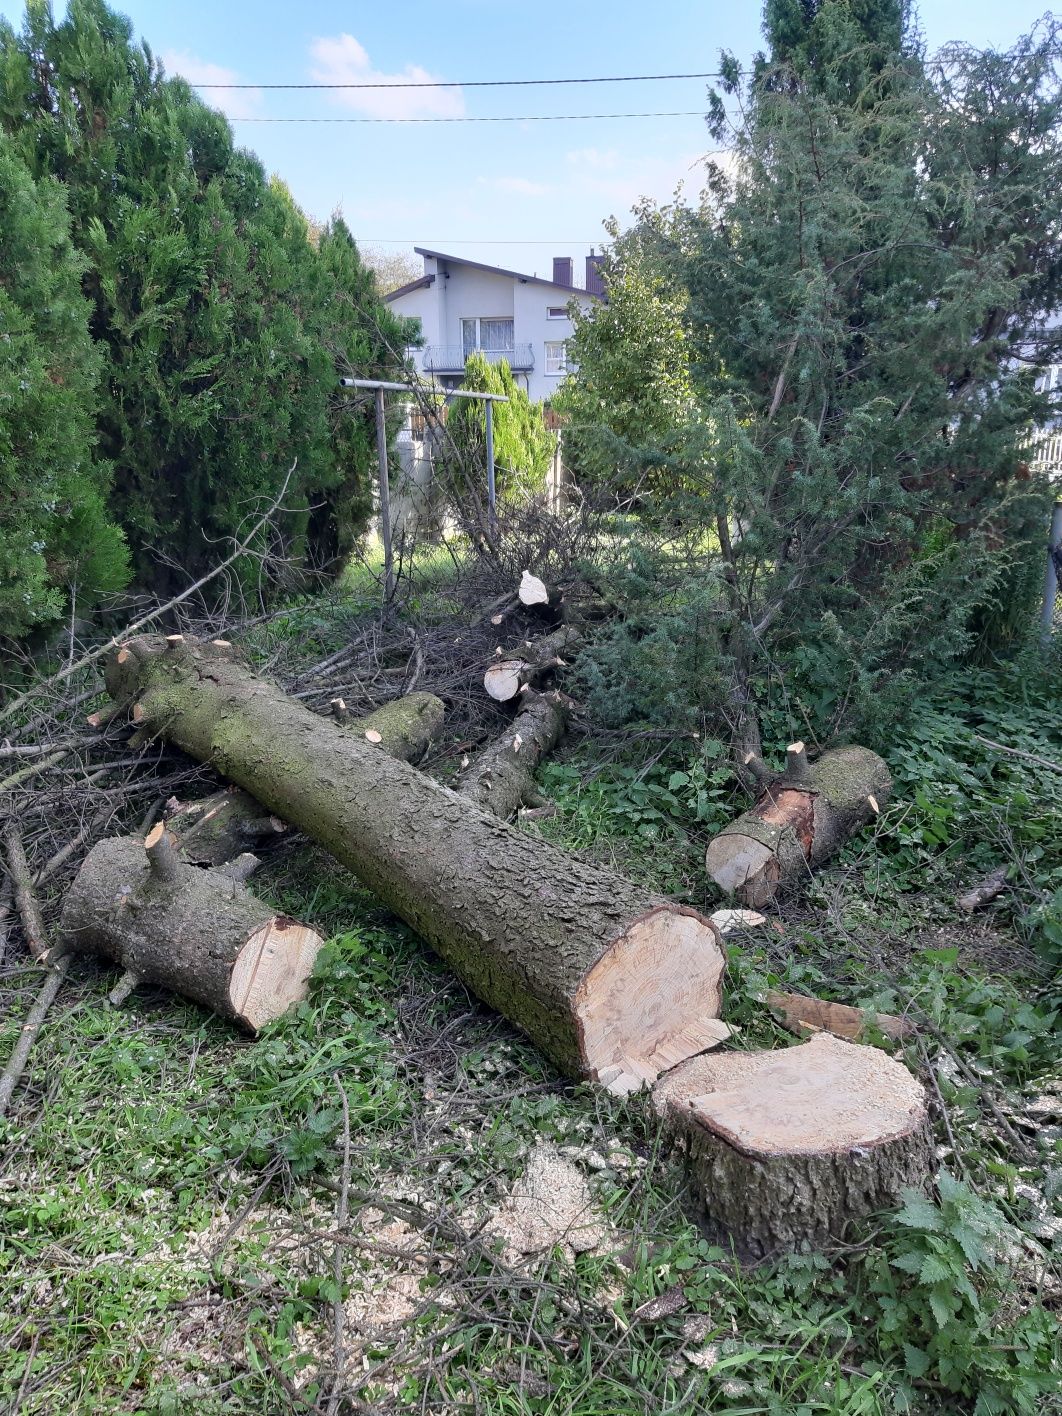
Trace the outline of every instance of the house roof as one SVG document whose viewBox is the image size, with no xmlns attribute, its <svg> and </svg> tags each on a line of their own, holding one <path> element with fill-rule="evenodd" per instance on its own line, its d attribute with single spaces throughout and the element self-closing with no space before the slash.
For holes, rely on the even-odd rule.
<svg viewBox="0 0 1062 1416">
<path fill-rule="evenodd" d="M 416 290 L 429 287 L 435 282 L 435 274 L 422 276 L 387 293 L 382 299 L 387 302 Z"/>
<path fill-rule="evenodd" d="M 568 293 L 586 296 L 595 299 L 600 299 L 584 288 L 484 263 L 426 248 L 413 247 L 416 254 L 467 266 L 474 269 L 505 275 L 521 282 L 541 285 Z M 418 280 L 391 292 L 385 297 L 385 301 L 389 302 L 402 295 L 432 282 L 435 276 L 425 276 Z"/>
</svg>

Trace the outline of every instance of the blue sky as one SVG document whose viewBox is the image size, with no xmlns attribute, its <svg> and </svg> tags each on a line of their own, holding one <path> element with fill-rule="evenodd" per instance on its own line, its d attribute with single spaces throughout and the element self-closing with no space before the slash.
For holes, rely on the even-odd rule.
<svg viewBox="0 0 1062 1416">
<path fill-rule="evenodd" d="M 625 215 L 639 195 L 667 199 L 679 181 L 696 190 L 698 158 L 710 145 L 703 123 L 705 81 L 696 80 L 506 89 L 445 88 L 351 93 L 204 90 L 204 97 L 230 114 L 237 139 L 284 179 L 306 211 L 322 219 L 338 207 L 361 243 L 409 252 L 416 243 L 532 272 L 546 273 L 554 253 L 581 257 L 603 238 L 602 219 Z M 759 44 L 759 4 L 679 0 L 540 1 L 513 7 L 497 0 L 450 0 L 443 6 L 422 1 L 310 0 L 128 0 L 118 4 L 168 67 L 192 80 L 255 84 L 412 78 L 452 81 L 710 71 L 725 47 L 744 61 Z M 1044 12 L 1035 0 L 922 1 L 919 21 L 931 48 L 955 38 L 979 45 L 1007 45 Z M 683 117 L 491 124 L 263 123 L 247 118 L 387 116 L 425 117 L 643 112 L 690 111 Z M 18 25 L 23 5 L 0 0 L 0 13 Z"/>
</svg>

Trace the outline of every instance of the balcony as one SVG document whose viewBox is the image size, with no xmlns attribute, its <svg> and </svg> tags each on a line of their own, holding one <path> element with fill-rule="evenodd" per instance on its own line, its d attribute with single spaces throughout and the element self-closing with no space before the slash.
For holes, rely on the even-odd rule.
<svg viewBox="0 0 1062 1416">
<path fill-rule="evenodd" d="M 450 375 L 464 373 L 466 355 L 473 352 L 481 354 L 492 364 L 506 359 L 513 371 L 528 371 L 534 368 L 533 345 L 519 344 L 508 350 L 488 350 L 484 349 L 466 350 L 461 346 L 427 346 L 421 351 L 422 367 L 425 373 L 445 374 Z"/>
<path fill-rule="evenodd" d="M 1028 441 L 1032 451 L 1032 464 L 1049 475 L 1057 476 L 1062 470 L 1062 430 L 1036 430 Z"/>
</svg>

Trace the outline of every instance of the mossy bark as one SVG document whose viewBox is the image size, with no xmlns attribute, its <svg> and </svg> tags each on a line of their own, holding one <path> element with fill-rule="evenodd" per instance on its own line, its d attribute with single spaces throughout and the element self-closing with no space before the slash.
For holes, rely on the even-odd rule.
<svg viewBox="0 0 1062 1416">
<path fill-rule="evenodd" d="M 752 807 L 718 833 L 706 850 L 707 871 L 723 889 L 736 893 L 746 904 L 757 907 L 768 903 L 784 886 L 806 881 L 814 868 L 837 852 L 851 835 L 874 816 L 887 799 L 892 784 L 886 763 L 876 754 L 860 745 L 828 750 L 812 763 L 804 760 L 801 752 L 787 770 L 768 784 Z"/>
<path fill-rule="evenodd" d="M 232 991 L 233 970 L 247 943 L 273 926 L 268 949 L 284 951 L 286 933 L 302 947 L 310 943 L 310 961 L 323 940 L 264 904 L 241 882 L 242 870 L 199 869 L 180 860 L 172 837 L 172 856 L 163 870 L 152 863 L 141 839 L 111 838 L 99 842 L 88 855 L 64 902 L 58 951 L 91 954 L 118 965 L 137 981 L 153 984 L 199 1002 L 216 1013 L 254 1029 L 286 1009 L 303 992 L 308 967 L 292 983 L 293 991 L 283 992 L 279 1007 L 263 1015 L 260 1007 L 244 1007 Z"/>
<path fill-rule="evenodd" d="M 414 692 L 387 703 L 362 718 L 348 719 L 337 713 L 337 718 L 347 729 L 358 733 L 384 753 L 410 763 L 420 762 L 442 727 L 445 714 L 445 705 L 437 696 L 426 692 Z M 379 734 L 379 741 L 374 737 L 369 734 Z"/>
<path fill-rule="evenodd" d="M 576 1075 L 589 1071 L 577 996 L 587 975 L 636 924 L 654 915 L 688 917 L 692 931 L 712 944 L 719 960 L 718 936 L 710 922 L 605 870 L 571 858 L 545 841 L 514 830 L 457 794 L 331 721 L 317 716 L 227 656 L 215 655 L 210 647 L 142 637 L 107 660 L 107 683 L 113 697 L 138 706 L 141 725 L 244 787 L 269 809 L 319 841 L 432 946 L 477 995 L 522 1028 L 561 1069 Z M 719 1008 L 718 969 L 712 989 L 715 1014 Z"/>
</svg>

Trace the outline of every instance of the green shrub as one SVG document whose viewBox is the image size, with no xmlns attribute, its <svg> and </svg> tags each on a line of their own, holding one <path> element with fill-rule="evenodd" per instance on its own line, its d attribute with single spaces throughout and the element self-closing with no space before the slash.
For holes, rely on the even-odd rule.
<svg viewBox="0 0 1062 1416">
<path fill-rule="evenodd" d="M 100 362 L 88 330 L 89 305 L 80 292 L 84 264 L 71 246 L 68 215 L 59 184 L 49 178 L 34 182 L 12 142 L 0 131 L 0 424 L 0 631 L 15 638 L 61 614 L 71 596 L 81 608 L 99 593 L 121 587 L 129 579 L 128 558 L 122 535 L 106 515 L 109 467 L 95 455 L 93 414 L 97 405 Z"/>
</svg>

